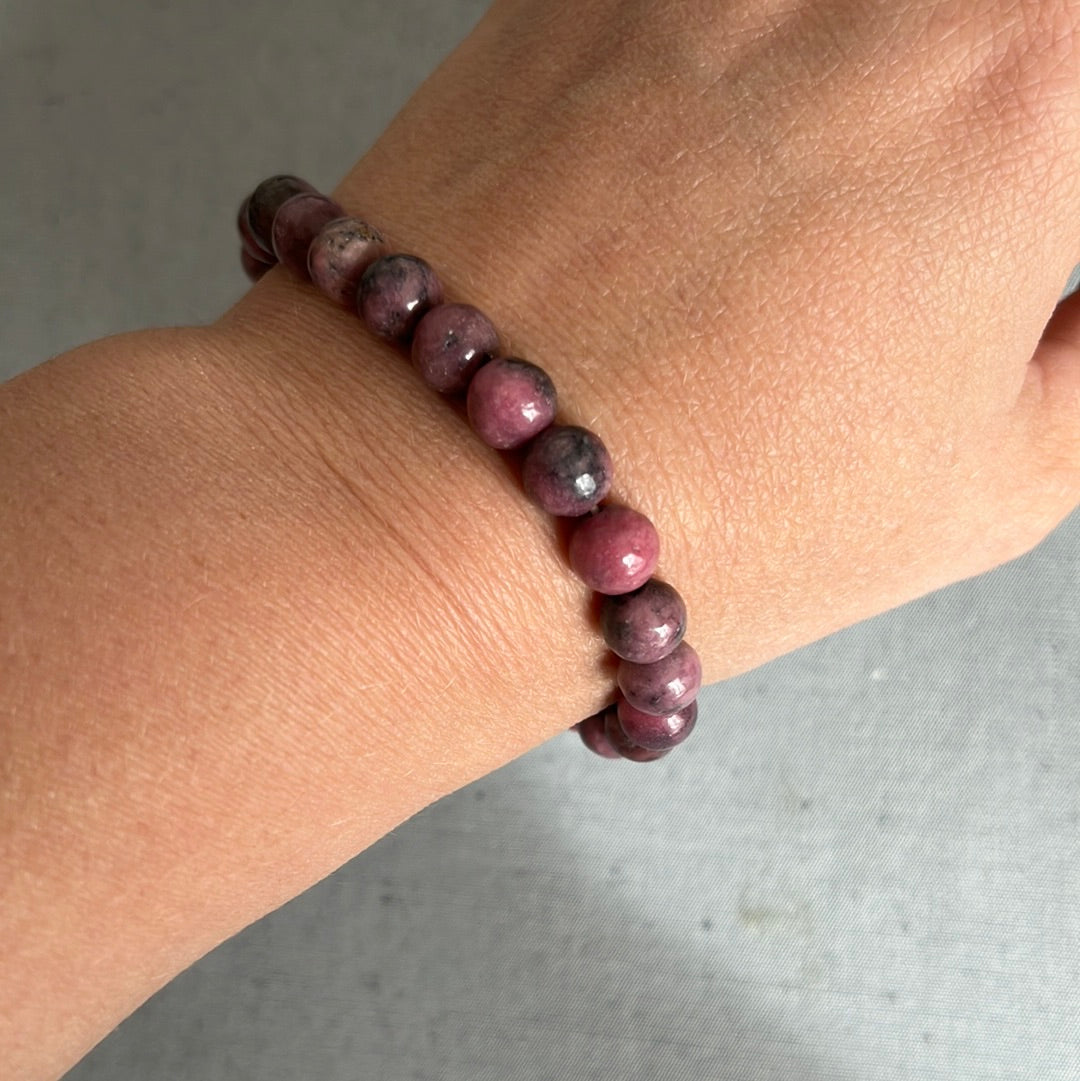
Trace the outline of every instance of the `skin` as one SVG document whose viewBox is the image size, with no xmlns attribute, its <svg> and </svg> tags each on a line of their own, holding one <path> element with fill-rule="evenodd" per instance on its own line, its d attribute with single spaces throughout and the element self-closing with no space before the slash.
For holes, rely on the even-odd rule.
<svg viewBox="0 0 1080 1081">
<path fill-rule="evenodd" d="M 477 304 L 503 331 L 507 352 L 542 363 L 559 389 L 563 420 L 597 430 L 615 456 L 615 497 L 650 515 L 663 539 L 659 573 L 682 591 L 707 682 L 727 678 L 825 634 L 1028 551 L 1080 502 L 1080 302 L 1054 305 L 1080 249 L 1080 5 L 1073 2 L 722 2 L 711 0 L 501 0 L 332 194 L 440 270 L 450 298 Z M 514 758 L 610 701 L 613 672 L 557 528 L 523 499 L 511 469 L 348 315 L 277 269 L 212 328 L 144 332 L 87 345 L 0 387 L 0 1047 L 12 1078 L 55 1078 L 152 992 L 214 945 L 322 877 L 428 803 Z"/>
</svg>

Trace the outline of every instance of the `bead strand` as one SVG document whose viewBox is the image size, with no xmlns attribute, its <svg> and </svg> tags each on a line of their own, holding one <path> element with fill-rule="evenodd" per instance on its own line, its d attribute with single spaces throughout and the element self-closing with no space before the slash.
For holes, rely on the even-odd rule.
<svg viewBox="0 0 1080 1081">
<path fill-rule="evenodd" d="M 543 369 L 527 360 L 501 355 L 497 329 L 482 312 L 468 304 L 443 302 L 443 287 L 435 271 L 419 256 L 390 252 L 380 233 L 296 176 L 278 175 L 261 182 L 241 206 L 238 217 L 242 266 L 254 282 L 279 261 L 342 307 L 356 312 L 371 333 L 406 350 L 416 371 L 428 386 L 445 395 L 464 395 L 469 425 L 485 444 L 499 450 L 523 448 L 522 479 L 526 495 L 549 514 L 576 519 L 570 539 L 570 565 L 583 583 L 602 596 L 601 629 L 606 645 L 618 656 L 618 701 L 574 726 L 586 746 L 600 756 L 642 762 L 660 759 L 689 735 L 696 723 L 702 674 L 699 656 L 684 639 L 687 617 L 684 600 L 670 584 L 654 577 L 661 546 L 655 526 L 643 513 L 619 504 L 605 502 L 614 477 L 611 457 L 599 436 L 582 426 L 554 423 L 559 401 L 554 383 Z"/>
</svg>

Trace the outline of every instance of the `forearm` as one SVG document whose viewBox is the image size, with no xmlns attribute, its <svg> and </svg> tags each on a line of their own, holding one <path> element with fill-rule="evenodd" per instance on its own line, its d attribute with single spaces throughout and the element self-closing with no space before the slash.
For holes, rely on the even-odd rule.
<svg viewBox="0 0 1080 1081">
<path fill-rule="evenodd" d="M 614 497 L 648 514 L 663 540 L 659 573 L 683 593 L 707 680 L 722 679 L 860 619 L 1021 554 L 1077 504 L 1075 327 L 1049 352 L 1037 343 L 1075 252 L 1075 115 L 1074 44 L 1062 11 L 941 12 L 948 33 L 930 27 L 927 5 L 859 13 L 808 4 L 772 27 L 754 6 L 701 20 L 694 6 L 501 2 L 336 192 L 342 204 L 436 266 L 452 296 L 484 308 L 504 334 L 503 349 L 543 364 L 559 389 L 562 418 L 594 428 L 615 457 Z M 92 345 L 0 388 L 0 809 L 0 1060 L 34 1081 L 62 1070 L 150 992 L 221 939 L 310 884 L 425 805 L 610 702 L 613 674 L 555 524 L 523 499 L 510 467 L 351 317 L 275 270 L 212 330 L 149 333 Z M 971 85 L 957 95 L 956 56 Z"/>
<path fill-rule="evenodd" d="M 153 332 L 93 344 L 35 370 L 0 389 L 0 715 L 4 771 L 0 802 L 0 1055 L 17 1077 L 42 1078 L 63 1070 L 157 987 L 220 941 L 324 876 L 429 802 L 491 769 L 599 707 L 608 691 L 600 647 L 544 517 L 531 511 L 496 455 L 473 452 L 457 417 L 411 384 L 412 372 L 360 333 L 346 333 L 317 298 L 296 296 L 317 312 L 290 343 L 228 330 Z"/>
</svg>

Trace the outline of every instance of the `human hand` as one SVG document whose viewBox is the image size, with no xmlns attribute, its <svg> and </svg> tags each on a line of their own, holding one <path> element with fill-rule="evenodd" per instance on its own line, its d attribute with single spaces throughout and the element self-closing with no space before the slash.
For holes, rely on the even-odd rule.
<svg viewBox="0 0 1080 1081">
<path fill-rule="evenodd" d="M 1075 304 L 1038 340 L 1076 253 L 1076 5 L 798 3 L 779 13 L 747 5 L 502 0 L 337 190 L 340 200 L 435 265 L 454 296 L 488 310 L 514 351 L 545 366 L 559 387 L 565 417 L 594 427 L 615 455 L 616 496 L 649 513 L 662 535 L 661 571 L 689 600 L 692 639 L 711 681 L 746 669 L 836 628 L 1024 552 L 1075 505 L 1080 486 Z M 422 806 L 569 725 L 612 693 L 582 595 L 545 516 L 529 506 L 503 466 L 407 369 L 313 292 L 276 271 L 210 332 L 162 334 L 148 365 L 148 338 L 101 344 L 5 388 L 2 445 L 11 541 L 8 586 L 22 645 L 0 699 L 15 723 L 7 765 L 21 795 L 9 804 L 15 886 L 5 1014 L 27 1062 L 70 1057 L 196 955 L 320 877 Z M 56 1019 L 72 1018 L 62 1049 Z"/>
<path fill-rule="evenodd" d="M 566 414 L 594 426 L 616 455 L 616 494 L 654 517 L 664 543 L 661 572 L 689 598 L 693 639 L 713 680 L 736 673 L 843 626 L 1019 555 L 1041 539 L 1080 499 L 1080 364 L 1075 304 L 1065 305 L 1042 345 L 1039 338 L 1077 256 L 1078 12 L 1075 4 L 795 4 L 775 12 L 767 5 L 502 0 L 419 93 L 338 191 L 341 200 L 439 268 L 453 291 L 491 312 L 515 352 L 543 365 L 554 377 Z M 257 289 L 244 304 L 274 323 Z"/>
</svg>

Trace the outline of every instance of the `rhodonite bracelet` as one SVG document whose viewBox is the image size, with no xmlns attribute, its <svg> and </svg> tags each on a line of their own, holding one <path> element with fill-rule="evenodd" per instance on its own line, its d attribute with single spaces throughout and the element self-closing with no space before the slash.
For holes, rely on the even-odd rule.
<svg viewBox="0 0 1080 1081">
<path fill-rule="evenodd" d="M 444 302 L 442 285 L 434 270 L 418 256 L 392 252 L 379 232 L 297 177 L 279 174 L 260 183 L 242 205 L 238 217 L 242 264 L 252 281 L 280 262 L 341 306 L 359 315 L 370 333 L 407 351 L 422 380 L 443 395 L 464 397 L 469 424 L 485 444 L 501 451 L 520 450 L 523 488 L 533 502 L 553 515 L 575 519 L 568 547 L 572 570 L 602 598 L 601 628 L 606 645 L 618 656 L 618 701 L 574 726 L 585 745 L 600 756 L 644 762 L 661 758 L 690 734 L 696 721 L 702 667 L 695 651 L 684 639 L 687 609 L 678 591 L 653 575 L 659 556 L 659 536 L 649 518 L 632 508 L 605 501 L 611 487 L 613 468 L 609 453 L 597 434 L 581 426 L 556 423 L 557 392 L 548 374 L 534 363 L 500 353 L 498 333 L 489 318 L 470 304 Z"/>
</svg>

